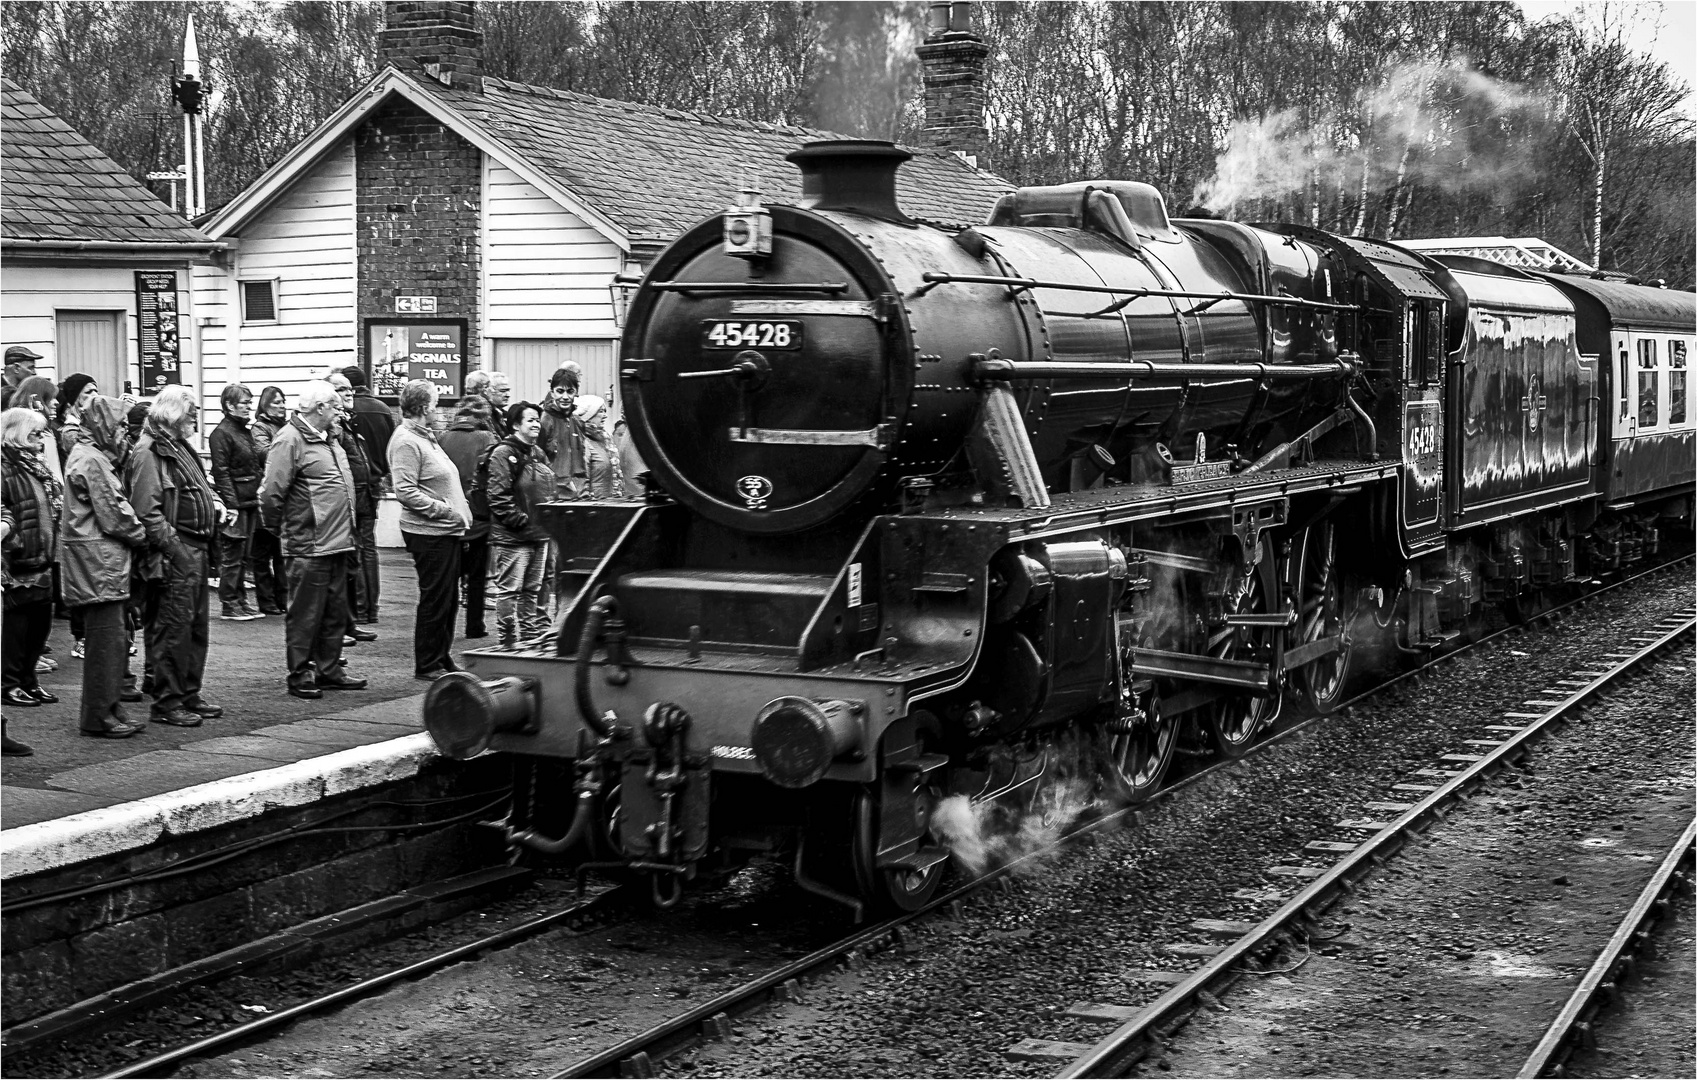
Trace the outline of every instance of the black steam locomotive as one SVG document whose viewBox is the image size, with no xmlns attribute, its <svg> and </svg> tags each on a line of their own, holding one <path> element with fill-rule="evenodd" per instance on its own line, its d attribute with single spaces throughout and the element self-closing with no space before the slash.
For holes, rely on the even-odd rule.
<svg viewBox="0 0 1697 1080">
<path fill-rule="evenodd" d="M 909 155 L 888 143 L 813 143 L 790 155 L 804 175 L 801 205 L 739 206 L 690 230 L 655 261 L 631 302 L 621 368 L 624 409 L 653 483 L 646 501 L 552 504 L 545 511 L 560 552 L 562 615 L 552 648 L 468 653 L 471 672 L 442 677 L 426 696 L 426 724 L 444 754 L 465 758 L 492 748 L 542 763 L 505 824 L 511 843 L 555 853 L 582 843 L 594 862 L 649 876 L 662 903 L 690 879 L 765 858 L 792 861 L 801 886 L 852 903 L 912 909 L 934 894 L 948 856 L 931 827 L 931 810 L 950 793 L 985 799 L 1040 777 L 1062 735 L 1094 746 L 1110 787 L 1133 801 L 1157 788 L 1182 739 L 1240 755 L 1295 692 L 1320 711 L 1337 705 L 1363 640 L 1423 651 L 1465 634 L 1490 604 L 1523 619 L 1568 584 L 1599 577 L 1657 550 L 1663 531 L 1691 525 L 1696 421 L 1687 373 L 1697 313 L 1693 295 L 1604 280 L 1532 273 L 1299 227 L 1171 218 L 1153 187 L 1117 181 L 1022 189 L 1002 198 L 988 224 L 954 232 L 909 219 L 895 202 L 895 171 Z"/>
</svg>

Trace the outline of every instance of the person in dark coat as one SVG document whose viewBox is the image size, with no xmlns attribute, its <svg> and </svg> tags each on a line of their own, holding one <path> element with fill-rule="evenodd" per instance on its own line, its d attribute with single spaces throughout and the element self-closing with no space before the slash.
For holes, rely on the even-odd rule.
<svg viewBox="0 0 1697 1080">
<path fill-rule="evenodd" d="M 225 386 L 219 398 L 225 416 L 209 437 L 213 484 L 225 506 L 236 510 L 236 521 L 220 532 L 219 594 L 222 620 L 249 621 L 263 616 L 247 599 L 245 579 L 257 520 L 258 487 L 263 467 L 263 456 L 255 444 L 250 428 L 253 412 L 253 392 L 239 383 Z"/>
<path fill-rule="evenodd" d="M 491 521 L 492 590 L 495 600 L 498 636 L 503 648 L 543 635 L 549 627 L 541 601 L 551 540 L 537 513 L 537 506 L 553 497 L 556 478 L 537 445 L 541 427 L 541 408 L 523 401 L 508 408 L 508 422 L 513 434 L 498 444 L 488 458 L 480 478 L 486 492 Z"/>
<path fill-rule="evenodd" d="M 83 615 L 86 653 L 83 667 L 80 732 L 87 737 L 127 738 L 142 730 L 125 712 L 120 702 L 127 662 L 128 637 L 124 617 L 131 593 L 131 551 L 146 548 L 148 537 L 140 519 L 125 496 L 117 470 L 126 463 L 131 448 L 119 400 L 98 396 L 82 404 L 77 439 L 65 464 L 65 495 L 62 516 L 62 586 L 66 604 Z"/>
<path fill-rule="evenodd" d="M 204 719 L 222 716 L 223 708 L 205 701 L 201 695 L 209 638 L 208 574 L 209 548 L 216 531 L 236 516 L 218 500 L 198 455 L 187 441 L 197 424 L 198 406 L 190 388 L 172 385 L 161 391 L 148 414 L 142 437 L 125 467 L 131 502 L 147 531 L 149 551 L 144 576 L 157 583 L 157 613 L 146 629 L 146 644 L 152 669 L 153 721 L 179 726 L 199 726 Z"/>
<path fill-rule="evenodd" d="M 280 539 L 256 519 L 251 545 L 249 572 L 253 581 L 258 611 L 263 615 L 280 617 L 287 602 L 287 585 Z M 260 456 L 260 470 L 263 475 L 265 456 L 277 434 L 288 421 L 284 393 L 278 386 L 268 386 L 261 391 L 255 417 L 249 428 L 256 450 Z"/>
<path fill-rule="evenodd" d="M 360 624 L 376 624 L 380 588 L 380 573 L 375 536 L 375 527 L 383 477 L 390 469 L 386 460 L 380 467 L 355 418 L 354 408 L 358 398 L 346 374 L 335 372 L 327 380 L 336 391 L 343 405 L 333 432 L 348 458 L 355 485 L 355 517 L 356 561 L 349 569 L 348 586 L 351 621 L 344 644 L 376 640 L 376 633 L 358 628 Z"/>
<path fill-rule="evenodd" d="M 399 425 L 392 410 L 372 394 L 364 370 L 357 365 L 351 365 L 338 372 L 347 380 L 353 391 L 353 398 L 350 416 L 353 424 L 360 434 L 374 470 L 386 479 L 389 471 L 387 452 L 389 440 Z"/>
<path fill-rule="evenodd" d="M 59 517 L 62 506 L 62 485 L 45 463 L 47 424 L 45 415 L 37 409 L 13 407 L 0 414 L 0 494 L 4 509 L 3 572 L 4 598 L 0 631 L 4 636 L 4 648 L 0 650 L 0 699 L 8 710 L 56 703 L 58 698 L 40 687 L 36 666 L 51 631 L 53 608 L 51 568 L 57 563 L 59 548 Z M 5 755 L 26 756 L 34 752 L 26 744 L 11 739 L 0 726 Z"/>
<path fill-rule="evenodd" d="M 462 490 L 469 498 L 476 482 L 478 466 L 485 454 L 496 442 L 488 402 L 481 396 L 466 396 L 461 399 L 452 422 L 438 437 L 440 446 L 458 468 Z M 473 517 L 461 546 L 460 575 L 466 609 L 465 635 L 468 639 L 486 637 L 485 604 L 488 583 L 490 522 L 486 502 L 481 501 L 470 507 Z"/>
</svg>

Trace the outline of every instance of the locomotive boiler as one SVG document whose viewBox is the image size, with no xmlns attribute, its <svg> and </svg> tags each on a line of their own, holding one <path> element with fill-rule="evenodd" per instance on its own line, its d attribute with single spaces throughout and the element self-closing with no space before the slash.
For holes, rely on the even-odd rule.
<svg viewBox="0 0 1697 1080">
<path fill-rule="evenodd" d="M 1598 367 L 1577 351 L 1574 306 L 1549 282 L 1452 266 L 1386 244 L 1295 227 L 1169 218 L 1159 192 L 1141 183 L 1106 181 L 1013 191 L 984 225 L 955 230 L 908 218 L 895 200 L 895 170 L 910 155 L 888 143 L 828 142 L 795 151 L 803 189 L 798 205 L 739 205 L 685 233 L 650 266 L 630 305 L 620 367 L 623 406 L 652 483 L 645 501 L 548 504 L 543 513 L 559 545 L 561 613 L 550 643 L 466 654 L 469 671 L 440 678 L 426 695 L 426 725 L 449 756 L 507 750 L 533 765 L 503 827 L 515 848 L 587 851 L 590 864 L 647 876 L 664 904 L 690 879 L 781 857 L 803 887 L 854 906 L 918 907 L 936 891 L 947 858 L 930 816 L 946 795 L 991 799 L 1040 782 L 1067 738 L 1089 746 L 1105 789 L 1133 801 L 1156 789 L 1182 740 L 1238 755 L 1277 717 L 1288 688 L 1322 711 L 1340 700 L 1363 626 L 1388 626 L 1401 648 L 1425 648 L 1460 635 L 1482 607 L 1581 576 L 1574 540 L 1595 518 L 1591 415 Z M 1678 484 L 1651 492 L 1639 518 L 1679 517 Z M 1502 403 L 1518 395 L 1537 406 L 1534 431 Z"/>
</svg>

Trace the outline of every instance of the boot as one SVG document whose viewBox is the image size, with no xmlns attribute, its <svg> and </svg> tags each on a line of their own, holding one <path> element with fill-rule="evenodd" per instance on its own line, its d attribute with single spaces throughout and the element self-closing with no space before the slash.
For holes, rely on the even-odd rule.
<svg viewBox="0 0 1697 1080">
<path fill-rule="evenodd" d="M 0 752 L 5 756 L 34 756 L 33 748 L 22 742 L 14 739 L 4 732 L 4 721 L 0 719 Z"/>
</svg>

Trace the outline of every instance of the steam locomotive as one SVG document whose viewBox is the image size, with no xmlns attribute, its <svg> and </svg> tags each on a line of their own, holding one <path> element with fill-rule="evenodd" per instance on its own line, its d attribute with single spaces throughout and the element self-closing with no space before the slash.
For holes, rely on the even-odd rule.
<svg viewBox="0 0 1697 1080">
<path fill-rule="evenodd" d="M 909 219 L 894 196 L 903 149 L 859 141 L 812 143 L 789 155 L 803 175 L 799 205 L 738 205 L 688 231 L 655 260 L 630 303 L 620 376 L 625 410 L 652 483 L 645 501 L 552 503 L 543 512 L 559 547 L 561 616 L 549 647 L 468 652 L 469 671 L 441 677 L 426 694 L 425 723 L 443 754 L 464 759 L 494 748 L 532 766 L 503 827 L 514 848 L 587 851 L 590 864 L 648 877 L 658 903 L 675 901 L 684 883 L 764 859 L 792 862 L 799 885 L 855 907 L 914 909 L 935 893 L 948 857 L 931 819 L 942 797 L 991 798 L 1040 779 L 1064 738 L 1088 745 L 1117 798 L 1147 798 L 1185 740 L 1238 756 L 1274 721 L 1287 695 L 1323 712 L 1339 704 L 1364 641 L 1420 652 L 1469 633 L 1489 604 L 1525 619 L 1565 587 L 1620 570 L 1691 526 L 1696 422 L 1688 373 L 1697 315 L 1693 294 L 1442 257 L 1293 225 L 1171 218 L 1154 187 L 1119 180 L 1022 189 L 1003 197 L 987 224 L 956 231 Z"/>
</svg>

